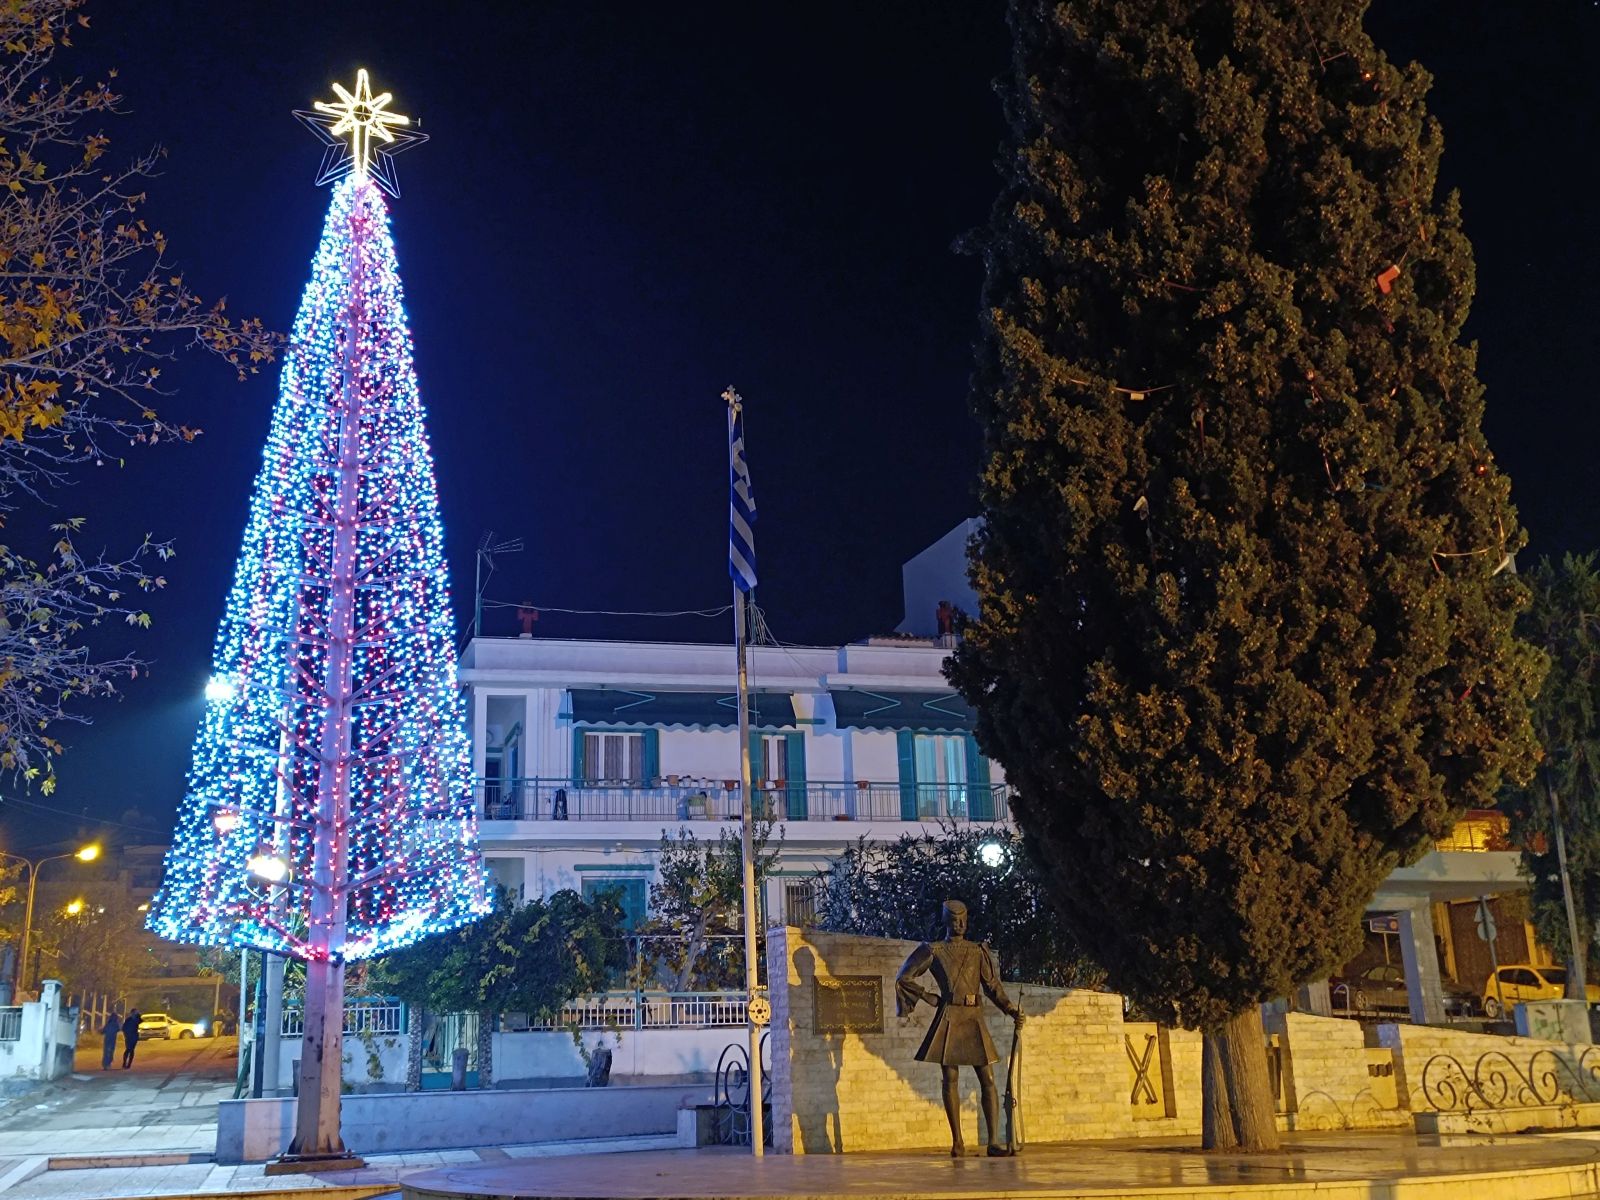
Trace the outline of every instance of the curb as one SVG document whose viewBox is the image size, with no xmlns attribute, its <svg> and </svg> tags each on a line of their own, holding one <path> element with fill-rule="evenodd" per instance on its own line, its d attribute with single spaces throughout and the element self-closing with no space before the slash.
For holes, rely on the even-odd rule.
<svg viewBox="0 0 1600 1200">
<path fill-rule="evenodd" d="M 48 1156 L 46 1169 L 53 1171 L 86 1169 L 129 1168 L 201 1164 L 213 1162 L 213 1155 L 205 1152 L 178 1152 L 91 1153 L 82 1155 Z"/>
<path fill-rule="evenodd" d="M 48 1158 L 42 1155 L 35 1155 L 25 1157 L 4 1174 L 0 1176 L 0 1192 L 33 1178 L 48 1169 Z"/>
</svg>

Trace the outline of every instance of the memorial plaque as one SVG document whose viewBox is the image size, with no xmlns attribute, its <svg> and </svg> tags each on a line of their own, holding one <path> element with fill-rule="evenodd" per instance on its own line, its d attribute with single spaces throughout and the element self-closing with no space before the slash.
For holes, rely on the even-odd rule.
<svg viewBox="0 0 1600 1200">
<path fill-rule="evenodd" d="M 881 975 L 818 977 L 814 979 L 814 1034 L 847 1032 L 866 1033 L 883 1033 L 883 984 Z"/>
</svg>

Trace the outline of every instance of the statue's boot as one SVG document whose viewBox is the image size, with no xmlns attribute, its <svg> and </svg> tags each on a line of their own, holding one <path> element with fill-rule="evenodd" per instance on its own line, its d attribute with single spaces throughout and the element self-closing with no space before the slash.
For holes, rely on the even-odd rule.
<svg viewBox="0 0 1600 1200">
<path fill-rule="evenodd" d="M 1014 1156 L 1014 1151 L 1004 1146 L 996 1144 L 990 1144 L 987 1149 L 988 1157 L 994 1158 Z"/>
</svg>

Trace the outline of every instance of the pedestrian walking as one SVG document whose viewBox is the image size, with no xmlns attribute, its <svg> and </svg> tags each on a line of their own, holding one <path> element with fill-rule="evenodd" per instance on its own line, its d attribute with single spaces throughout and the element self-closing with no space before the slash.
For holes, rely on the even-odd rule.
<svg viewBox="0 0 1600 1200">
<path fill-rule="evenodd" d="M 102 1070 L 110 1069 L 115 1053 L 117 1036 L 122 1026 L 122 1018 L 115 1010 L 111 1010 L 102 1029 L 103 1039 Z"/>
<path fill-rule="evenodd" d="M 142 1015 L 136 1007 L 128 1015 L 121 1025 L 125 1047 L 122 1065 L 123 1069 L 130 1069 L 135 1055 L 136 1046 L 139 1039 L 139 1028 Z"/>
</svg>

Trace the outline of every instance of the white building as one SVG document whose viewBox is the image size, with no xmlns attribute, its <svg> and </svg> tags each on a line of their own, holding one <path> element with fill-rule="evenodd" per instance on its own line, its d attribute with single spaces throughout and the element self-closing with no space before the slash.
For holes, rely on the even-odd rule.
<svg viewBox="0 0 1600 1200">
<path fill-rule="evenodd" d="M 621 887 L 630 917 L 642 916 L 661 835 L 684 828 L 713 841 L 723 826 L 736 830 L 740 810 L 734 651 L 726 645 L 476 637 L 461 659 L 460 678 L 467 687 L 485 856 L 499 882 L 524 895 Z M 842 647 L 750 649 L 752 772 L 763 808 L 783 830 L 778 864 L 764 900 L 771 920 L 803 917 L 807 882 L 828 859 L 862 836 L 882 840 L 952 822 L 1007 820 L 1007 788 L 972 738 L 973 713 L 941 676 L 948 650 L 929 638 L 892 637 Z"/>
<path fill-rule="evenodd" d="M 729 645 L 478 637 L 461 658 L 460 679 L 467 688 L 484 853 L 498 881 L 522 896 L 620 887 L 631 919 L 643 917 L 661 835 L 686 828 L 707 841 L 739 825 L 734 649 Z M 906 614 L 897 634 L 840 647 L 752 647 L 752 771 L 767 811 L 783 832 L 778 864 L 763 899 L 768 920 L 800 924 L 809 913 L 810 882 L 819 868 L 856 839 L 887 840 L 950 822 L 1009 822 L 1009 793 L 999 768 L 980 755 L 972 735 L 974 715 L 943 678 L 942 667 L 955 641 L 947 631 L 950 609 L 971 611 L 976 603 L 965 577 L 965 548 L 978 523 L 966 520 L 903 567 Z M 1467 936 L 1478 897 L 1525 890 L 1515 853 L 1495 839 L 1468 834 L 1495 814 L 1474 814 L 1450 841 L 1385 881 L 1368 914 L 1398 937 L 1411 1017 L 1434 1024 L 1444 1018 L 1437 937 L 1452 975 L 1476 989 L 1489 969 Z M 1527 959 L 1536 953 L 1530 928 L 1501 943 L 1499 953 Z"/>
</svg>

